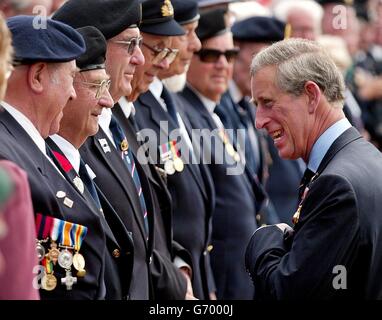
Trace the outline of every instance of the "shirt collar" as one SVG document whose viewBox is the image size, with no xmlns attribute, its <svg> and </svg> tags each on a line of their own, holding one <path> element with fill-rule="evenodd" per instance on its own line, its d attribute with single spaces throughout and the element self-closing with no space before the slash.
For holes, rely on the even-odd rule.
<svg viewBox="0 0 382 320">
<path fill-rule="evenodd" d="M 72 165 L 74 169 L 77 173 L 79 172 L 80 162 L 80 155 L 78 150 L 68 141 L 59 135 L 55 134 L 50 137 L 57 145 L 64 154 L 65 156 L 69 161 Z"/>
<path fill-rule="evenodd" d="M 210 114 L 213 114 L 216 107 L 217 103 L 212 100 L 208 98 L 203 95 L 189 84 L 188 83 L 189 88 L 197 95 L 202 102 L 203 104 Z"/>
<path fill-rule="evenodd" d="M 107 108 L 103 108 L 101 115 L 99 116 L 98 123 L 104 131 L 109 129 L 109 127 L 111 120 L 112 113 L 111 109 Z"/>
<path fill-rule="evenodd" d="M 118 102 L 124 114 L 127 119 L 131 116 L 130 115 L 134 116 L 135 114 L 135 108 L 132 102 L 126 101 L 128 100 L 124 97 L 121 97 L 119 101 Z"/>
<path fill-rule="evenodd" d="M 37 129 L 29 119 L 22 113 L 21 112 L 4 101 L 0 102 L 6 111 L 7 110 L 11 115 L 26 132 L 34 142 L 40 150 L 42 152 L 46 155 L 46 146 L 45 141 Z"/>
<path fill-rule="evenodd" d="M 345 118 L 338 121 L 328 128 L 318 139 L 314 144 L 312 150 L 310 154 L 308 163 L 307 167 L 315 173 L 316 173 L 324 157 L 331 146 L 338 137 L 344 132 L 351 127 L 350 122 Z"/>
<path fill-rule="evenodd" d="M 154 96 L 157 100 L 161 100 L 161 96 L 163 89 L 163 84 L 156 76 L 151 84 L 150 83 L 149 89 Z"/>
</svg>

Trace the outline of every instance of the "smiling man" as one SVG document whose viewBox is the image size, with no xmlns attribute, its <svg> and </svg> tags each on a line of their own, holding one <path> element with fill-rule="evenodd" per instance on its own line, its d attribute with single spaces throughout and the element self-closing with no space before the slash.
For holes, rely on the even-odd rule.
<svg viewBox="0 0 382 320">
<path fill-rule="evenodd" d="M 259 53 L 254 59 L 251 67 L 253 100 L 257 104 L 256 127 L 265 129 L 272 137 L 281 157 L 288 159 L 303 158 L 307 165 L 300 189 L 300 204 L 294 216 L 294 230 L 285 224 L 269 226 L 258 229 L 253 235 L 246 252 L 246 266 L 256 287 L 256 297 L 263 299 L 330 299 L 347 298 L 382 299 L 382 287 L 379 274 L 381 267 L 382 220 L 379 209 L 382 204 L 382 183 L 380 179 L 382 172 L 382 157 L 376 148 L 362 138 L 358 131 L 352 127 L 343 113 L 344 87 L 342 75 L 322 48 L 313 42 L 300 39 L 292 39 L 277 43 Z"/>
</svg>

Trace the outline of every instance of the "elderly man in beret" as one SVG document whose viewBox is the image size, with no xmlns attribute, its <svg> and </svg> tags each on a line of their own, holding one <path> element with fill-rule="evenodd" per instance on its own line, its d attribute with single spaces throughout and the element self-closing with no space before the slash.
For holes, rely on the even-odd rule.
<svg viewBox="0 0 382 320">
<path fill-rule="evenodd" d="M 47 19 L 47 28 L 36 30 L 33 26 L 33 16 L 18 16 L 8 19 L 7 23 L 13 37 L 15 69 L 10 77 L 5 98 L 1 104 L 4 109 L 0 114 L 0 135 L 1 145 L 0 158 L 13 161 L 26 171 L 31 189 L 33 205 L 36 216 L 36 229 L 37 233 L 36 246 L 41 266 L 37 272 L 35 286 L 41 288 L 40 293 L 42 299 L 105 299 L 104 277 L 106 238 L 101 216 L 90 208 L 86 202 L 63 176 L 55 162 L 57 160 L 46 145 L 44 139 L 58 131 L 63 109 L 69 100 L 77 98 L 72 82 L 77 70 L 75 59 L 85 52 L 85 44 L 81 35 L 72 28 L 62 23 Z M 79 237 L 71 237 L 78 231 Z"/>
<path fill-rule="evenodd" d="M 74 78 L 74 87 L 77 93 L 77 98 L 68 102 L 64 110 L 59 132 L 47 139 L 47 143 L 59 161 L 59 165 L 63 175 L 76 187 L 79 193 L 95 211 L 99 211 L 105 217 L 104 224 L 107 242 L 105 253 L 106 266 L 105 273 L 106 299 L 120 300 L 127 297 L 129 290 L 130 280 L 133 263 L 132 255 L 133 249 L 133 242 L 131 236 L 114 210 L 108 203 L 102 192 L 98 190 L 91 178 L 92 170 L 81 158 L 78 150 L 87 138 L 98 131 L 98 118 L 104 108 L 111 108 L 114 104 L 109 92 L 110 81 L 105 69 L 106 40 L 100 31 L 94 27 L 88 26 L 76 30 L 82 34 L 86 44 L 86 52 L 75 60 L 79 69 Z M 119 256 L 115 256 L 118 250 Z"/>
<path fill-rule="evenodd" d="M 214 294 L 215 289 L 208 251 L 210 243 L 210 226 L 214 201 L 212 179 L 206 176 L 207 169 L 196 164 L 188 163 L 185 157 L 192 147 L 191 142 L 187 149 L 181 147 L 181 159 L 185 163 L 183 170 L 177 171 L 173 166 L 167 173 L 167 184 L 173 200 L 173 213 L 174 239 L 184 246 L 191 253 L 192 259 L 192 283 L 195 296 L 201 299 L 208 299 Z M 171 47 L 179 52 L 168 68 L 160 68 L 158 75 L 154 78 L 147 91 L 139 95 L 138 99 L 134 103 L 136 110 L 136 119 L 140 129 L 152 128 L 158 137 L 162 135 L 165 139 L 161 141 L 150 138 L 148 142 L 152 157 L 158 159 L 156 165 L 165 171 L 169 170 L 167 161 L 159 163 L 161 155 L 160 146 L 170 141 L 170 137 L 161 130 L 160 122 L 168 124 L 168 132 L 181 130 L 182 138 L 190 140 L 184 124 L 177 112 L 177 107 L 174 95 L 166 89 L 160 79 L 176 74 L 185 73 L 194 53 L 200 49 L 200 42 L 196 35 L 195 30 L 198 24 L 199 16 L 197 2 L 191 1 L 173 0 L 174 18 L 183 28 L 187 34 L 173 37 Z M 144 50 L 146 61 L 151 61 L 151 53 Z M 179 266 L 185 271 L 189 270 L 180 264 Z M 142 26 L 144 32 L 151 31 Z M 175 146 L 179 147 L 180 142 Z M 142 72 L 138 68 L 138 73 Z"/>
<path fill-rule="evenodd" d="M 142 168 L 131 152 L 132 146 L 137 141 L 135 133 L 126 139 L 123 131 L 109 112 L 103 112 L 99 122 L 100 126 L 99 132 L 88 140 L 80 150 L 82 158 L 90 165 L 97 175 L 95 181 L 119 215 L 128 230 L 132 231 L 134 243 L 134 268 L 129 293 L 130 299 L 147 299 L 151 298 L 166 299 L 183 299 L 186 295 L 187 283 L 185 278 L 162 252 L 157 251 L 157 244 L 153 240 L 164 239 L 171 244 L 171 222 L 166 227 L 166 234 L 157 234 L 158 226 L 164 223 L 153 221 L 160 218 L 160 207 L 164 201 L 155 201 L 151 195 L 158 191 L 151 189 L 147 177 L 148 171 Z M 99 1 L 76 0 L 69 1 L 56 13 L 55 18 L 75 26 L 94 25 L 104 34 L 107 41 L 106 70 L 112 81 L 110 92 L 115 102 L 122 96 L 131 94 L 131 82 L 136 66 L 143 64 L 144 60 L 140 47 L 142 42 L 137 25 L 141 19 L 139 2 L 134 0 L 129 1 L 115 0 L 107 2 Z M 159 27 L 163 24 L 174 28 L 174 21 L 170 15 L 152 22 L 152 27 Z M 154 12 L 161 18 L 164 2 L 155 1 Z M 184 250 L 179 247 L 179 252 L 188 257 Z M 137 170 L 131 170 L 132 162 Z M 167 204 L 163 204 L 163 210 L 167 210 Z M 150 283 L 153 283 L 153 290 L 150 290 Z M 90 9 L 82 11 L 85 7 Z M 161 181 L 155 185 L 160 185 Z"/>
</svg>

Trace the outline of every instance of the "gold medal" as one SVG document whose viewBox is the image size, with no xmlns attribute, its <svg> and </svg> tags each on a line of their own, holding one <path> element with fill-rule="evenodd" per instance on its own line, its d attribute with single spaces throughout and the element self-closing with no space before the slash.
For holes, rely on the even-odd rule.
<svg viewBox="0 0 382 320">
<path fill-rule="evenodd" d="M 86 274 L 86 273 L 85 269 L 80 269 L 82 270 L 78 270 L 77 275 L 76 273 L 77 277 L 81 277 L 81 278 L 85 276 Z"/>
<path fill-rule="evenodd" d="M 60 253 L 59 249 L 57 248 L 57 244 L 54 242 L 52 242 L 51 245 L 51 247 L 48 252 L 48 256 L 49 260 L 56 264 Z"/>
<path fill-rule="evenodd" d="M 57 278 L 51 273 L 44 275 L 41 281 L 42 288 L 47 291 L 51 291 L 55 289 L 57 285 Z"/>
<path fill-rule="evenodd" d="M 125 139 L 121 142 L 120 147 L 122 151 L 127 151 L 129 146 L 127 139 Z"/>
<path fill-rule="evenodd" d="M 173 175 L 175 173 L 174 162 L 171 160 L 167 160 L 164 164 L 164 168 L 166 173 L 169 175 Z"/>
<path fill-rule="evenodd" d="M 74 268 L 78 271 L 83 270 L 85 266 L 85 260 L 81 253 L 76 252 L 73 257 L 73 264 Z"/>
<path fill-rule="evenodd" d="M 173 165 L 176 171 L 178 172 L 182 172 L 184 169 L 184 164 L 181 158 L 178 157 L 173 160 Z"/>
</svg>

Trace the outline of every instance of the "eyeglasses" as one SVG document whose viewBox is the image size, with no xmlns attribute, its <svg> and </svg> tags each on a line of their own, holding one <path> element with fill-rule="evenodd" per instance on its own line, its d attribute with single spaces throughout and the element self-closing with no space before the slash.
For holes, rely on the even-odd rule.
<svg viewBox="0 0 382 320">
<path fill-rule="evenodd" d="M 229 49 L 231 50 L 222 51 L 214 49 L 202 49 L 196 53 L 199 57 L 202 62 L 207 63 L 216 63 L 219 59 L 221 55 L 224 55 L 228 63 L 231 63 L 237 56 L 239 52 L 239 48 Z"/>
<path fill-rule="evenodd" d="M 162 62 L 164 59 L 168 59 L 167 60 L 170 65 L 175 59 L 179 51 L 178 49 L 165 48 L 161 49 L 153 47 L 143 42 L 142 44 L 153 52 L 155 55 L 152 61 L 153 64 L 157 64 Z"/>
<path fill-rule="evenodd" d="M 105 90 L 109 90 L 111 84 L 111 80 L 109 78 L 108 80 L 104 79 L 99 83 L 93 82 L 77 81 L 74 83 L 79 83 L 92 87 L 96 87 L 98 88 L 95 96 L 96 99 L 100 99 L 100 97 L 107 91 Z"/>
<path fill-rule="evenodd" d="M 130 38 L 128 41 L 121 40 L 117 40 L 113 41 L 115 43 L 122 44 L 127 46 L 127 50 L 128 54 L 132 55 L 136 47 L 141 47 L 143 42 L 143 37 L 141 36 L 137 37 Z"/>
</svg>

